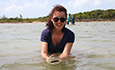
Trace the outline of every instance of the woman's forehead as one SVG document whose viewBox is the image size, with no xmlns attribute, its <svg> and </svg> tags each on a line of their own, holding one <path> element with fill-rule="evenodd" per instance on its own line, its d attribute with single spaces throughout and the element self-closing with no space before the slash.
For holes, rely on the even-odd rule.
<svg viewBox="0 0 115 70">
<path fill-rule="evenodd" d="M 53 15 L 54 16 L 60 16 L 65 17 L 65 12 L 64 11 L 60 12 L 59 11 L 55 11 Z"/>
</svg>

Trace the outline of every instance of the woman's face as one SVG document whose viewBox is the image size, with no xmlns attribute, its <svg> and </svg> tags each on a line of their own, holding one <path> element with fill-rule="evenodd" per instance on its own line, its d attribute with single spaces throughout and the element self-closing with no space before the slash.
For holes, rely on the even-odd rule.
<svg viewBox="0 0 115 70">
<path fill-rule="evenodd" d="M 65 12 L 63 12 L 55 11 L 52 18 L 51 19 L 51 20 L 53 23 L 55 29 L 57 29 L 62 30 L 66 22 L 66 17 Z"/>
</svg>

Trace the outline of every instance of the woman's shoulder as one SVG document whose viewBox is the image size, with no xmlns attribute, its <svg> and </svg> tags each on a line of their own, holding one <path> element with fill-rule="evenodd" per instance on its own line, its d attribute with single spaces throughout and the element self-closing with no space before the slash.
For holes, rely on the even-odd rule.
<svg viewBox="0 0 115 70">
<path fill-rule="evenodd" d="M 50 30 L 46 28 L 46 29 L 43 30 L 41 34 L 41 39 L 40 40 L 44 42 L 48 42 L 51 34 L 50 35 Z"/>
<path fill-rule="evenodd" d="M 42 35 L 49 35 L 49 34 L 51 31 L 47 28 L 42 31 Z"/>
<path fill-rule="evenodd" d="M 75 33 L 71 30 L 67 28 L 65 28 L 65 32 L 67 33 L 71 33 L 73 34 Z"/>
<path fill-rule="evenodd" d="M 52 32 L 47 28 L 42 31 L 42 32 L 47 33 Z"/>
<path fill-rule="evenodd" d="M 70 42 L 73 43 L 75 38 L 75 35 L 73 31 L 67 28 L 66 27 L 65 33 L 65 37 L 68 41 L 66 42 Z"/>
</svg>

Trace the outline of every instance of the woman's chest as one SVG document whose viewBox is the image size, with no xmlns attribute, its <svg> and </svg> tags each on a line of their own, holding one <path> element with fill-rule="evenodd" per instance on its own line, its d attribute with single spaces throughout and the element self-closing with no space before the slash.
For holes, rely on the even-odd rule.
<svg viewBox="0 0 115 70">
<path fill-rule="evenodd" d="M 59 35 L 52 35 L 52 42 L 54 46 L 56 46 L 62 41 L 63 35 L 63 34 Z"/>
</svg>

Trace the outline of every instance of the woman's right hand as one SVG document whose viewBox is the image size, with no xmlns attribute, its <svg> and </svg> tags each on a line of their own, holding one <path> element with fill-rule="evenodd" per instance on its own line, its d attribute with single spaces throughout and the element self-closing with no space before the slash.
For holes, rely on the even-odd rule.
<svg viewBox="0 0 115 70">
<path fill-rule="evenodd" d="M 54 56 L 56 55 L 54 54 L 53 54 L 47 58 L 46 60 L 47 64 L 49 59 L 50 58 Z"/>
</svg>

